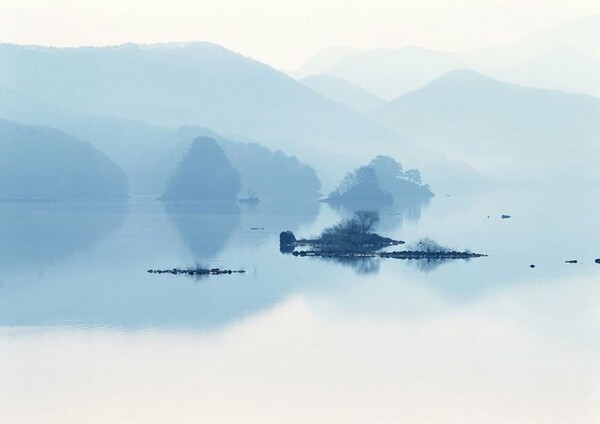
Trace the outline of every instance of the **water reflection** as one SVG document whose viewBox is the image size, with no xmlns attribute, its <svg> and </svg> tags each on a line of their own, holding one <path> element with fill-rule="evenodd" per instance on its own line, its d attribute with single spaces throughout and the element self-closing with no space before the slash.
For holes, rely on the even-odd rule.
<svg viewBox="0 0 600 424">
<path fill-rule="evenodd" d="M 189 248 L 195 260 L 205 260 L 213 258 L 223 249 L 227 246 L 233 236 L 238 246 L 251 246 L 255 247 L 265 242 L 269 237 L 273 237 L 283 230 L 295 230 L 301 225 L 313 222 L 319 213 L 320 204 L 316 201 L 280 202 L 269 201 L 256 204 L 239 204 L 235 202 L 166 202 L 164 206 L 169 218 L 175 226 L 182 239 Z"/>
<path fill-rule="evenodd" d="M 350 257 L 317 257 L 308 259 L 317 259 L 326 262 L 337 264 L 354 270 L 357 275 L 377 274 L 380 269 L 380 258 L 364 257 L 358 257 L 354 258 Z"/>
<path fill-rule="evenodd" d="M 516 198 L 510 193 L 505 196 L 435 198 L 416 225 L 405 219 L 401 233 L 391 234 L 382 230 L 380 234 L 413 241 L 427 235 L 455 248 L 470 248 L 491 256 L 466 263 L 462 260 L 449 263 L 417 262 L 375 258 L 331 263 L 279 254 L 279 231 L 290 229 L 300 236 L 308 236 L 339 220 L 339 215 L 327 206 L 316 202 L 290 203 L 262 202 L 255 206 L 238 205 L 176 204 L 134 200 L 128 205 L 0 205 L 1 280 L 9 283 L 0 288 L 0 325 L 54 325 L 58 323 L 118 326 L 129 328 L 166 327 L 219 328 L 262 312 L 296 295 L 323 298 L 347 307 L 346 293 L 365 303 L 364 313 L 378 314 L 384 300 L 390 303 L 389 314 L 398 314 L 396 302 L 406 297 L 406 292 L 418 287 L 457 307 L 472 303 L 508 286 L 545 278 L 566 278 L 600 272 L 593 259 L 599 256 L 594 236 L 600 228 L 598 217 L 587 213 L 595 204 L 587 193 L 578 198 L 580 203 L 565 203 L 565 211 L 551 209 L 556 199 L 542 192 L 533 200 Z M 147 274 L 146 269 L 184 267 L 204 258 L 212 266 L 231 269 L 244 268 L 248 274 L 211 277 L 197 284 L 187 277 Z M 486 218 L 495 211 L 510 211 L 514 218 L 510 221 Z M 549 227 L 559 240 L 565 240 L 563 247 L 548 243 Z M 570 257 L 586 260 L 583 265 L 564 264 L 566 253 Z M 40 273 L 30 265 L 53 263 Z M 571 214 L 579 226 L 560 221 Z M 435 314 L 437 309 L 425 306 L 422 315 Z M 419 209 L 407 208 L 413 218 Z M 533 261 L 538 265 L 534 270 L 528 267 Z M 349 308 L 354 314 L 359 307 Z"/>
<path fill-rule="evenodd" d="M 122 225 L 128 212 L 128 204 L 123 202 L 84 202 L 67 201 L 63 202 L 0 202 L 0 266 L 4 276 L 14 273 L 25 273 L 38 272 L 48 266 L 56 265 L 74 253 L 87 251 Z"/>
<path fill-rule="evenodd" d="M 225 246 L 233 231 L 240 226 L 240 208 L 236 202 L 165 202 L 164 207 L 170 219 L 177 229 L 182 239 L 191 251 L 196 260 L 204 260 L 212 258 Z"/>
<path fill-rule="evenodd" d="M 262 203 L 251 208 L 231 203 L 164 203 L 134 199 L 129 206 L 120 204 L 117 208 L 129 210 L 124 226 L 93 251 L 82 247 L 91 245 L 91 235 L 105 234 L 111 226 L 105 223 L 122 223 L 125 215 L 101 206 L 86 208 L 74 204 L 71 209 L 44 204 L 35 213 L 29 204 L 20 214 L 3 211 L 2 229 L 2 258 L 16 265 L 25 263 L 29 256 L 39 252 L 42 258 L 57 257 L 70 246 L 81 248 L 81 254 L 42 274 L 36 273 L 28 266 L 20 266 L 23 272 L 7 279 L 10 283 L 0 287 L 0 325 L 84 325 L 133 328 L 154 327 L 176 327 L 211 328 L 220 327 L 269 308 L 291 295 L 311 272 L 305 272 L 302 278 L 282 278 L 291 267 L 277 254 L 278 232 L 283 228 L 295 229 L 316 219 L 320 206 L 318 202 L 292 204 Z M 198 260 L 216 267 L 247 270 L 247 274 L 212 276 L 200 282 L 184 276 L 147 274 L 147 269 L 189 266 Z M 19 233 L 27 234 L 26 228 L 36 235 L 19 240 Z M 47 221 L 42 221 L 44 216 L 52 217 Z"/>
<path fill-rule="evenodd" d="M 380 216 L 380 223 L 378 227 L 379 231 L 383 234 L 386 232 L 396 231 L 401 227 L 403 222 L 406 221 L 417 224 L 421 217 L 422 211 L 429 206 L 430 198 L 423 199 L 417 198 L 406 198 L 404 199 L 395 199 L 393 203 L 389 205 L 376 205 L 366 202 L 348 202 L 341 204 L 334 203 L 329 206 L 341 214 L 345 217 L 351 217 L 356 211 L 363 210 L 375 210 L 379 212 Z"/>
</svg>

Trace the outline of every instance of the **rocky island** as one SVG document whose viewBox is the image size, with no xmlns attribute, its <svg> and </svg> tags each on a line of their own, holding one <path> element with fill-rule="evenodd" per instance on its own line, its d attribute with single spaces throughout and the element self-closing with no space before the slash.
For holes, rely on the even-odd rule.
<svg viewBox="0 0 600 424">
<path fill-rule="evenodd" d="M 307 256 L 315 257 L 347 259 L 352 258 L 388 258 L 426 260 L 440 260 L 467 259 L 483 257 L 487 255 L 465 251 L 457 251 L 441 245 L 433 240 L 426 238 L 414 243 L 408 250 L 394 251 L 381 251 L 385 248 L 405 244 L 404 241 L 383 237 L 373 232 L 379 222 L 379 213 L 372 211 L 357 211 L 351 219 L 344 219 L 338 223 L 325 229 L 319 237 L 308 239 L 297 239 L 291 231 L 280 232 L 280 251 L 302 257 Z M 302 250 L 295 250 L 303 247 L 308 249 Z"/>
</svg>

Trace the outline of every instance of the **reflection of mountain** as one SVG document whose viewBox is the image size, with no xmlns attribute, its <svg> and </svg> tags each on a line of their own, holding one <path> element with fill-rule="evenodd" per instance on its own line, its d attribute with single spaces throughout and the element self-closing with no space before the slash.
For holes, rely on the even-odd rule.
<svg viewBox="0 0 600 424">
<path fill-rule="evenodd" d="M 169 217 L 197 260 L 205 260 L 213 258 L 226 244 L 232 232 L 239 227 L 240 217 L 240 207 L 234 202 L 167 202 L 164 206 Z"/>
<path fill-rule="evenodd" d="M 224 326 L 251 314 L 266 310 L 286 298 L 297 289 L 310 283 L 312 270 L 293 258 L 282 257 L 277 251 L 277 232 L 284 228 L 296 229 L 300 225 L 311 223 L 316 217 L 320 207 L 318 202 L 279 203 L 262 202 L 254 207 L 240 206 L 233 202 L 193 202 L 167 203 L 143 201 L 132 203 L 130 216 L 123 229 L 111 240 L 112 244 L 59 268 L 40 276 L 34 275 L 41 283 L 31 290 L 24 290 L 17 279 L 3 288 L 0 297 L 0 325 L 40 325 L 62 323 L 113 325 L 128 327 L 169 327 L 214 328 Z M 182 276 L 147 274 L 146 269 L 156 267 L 187 266 L 195 259 L 219 266 L 244 267 L 248 274 L 217 276 L 198 281 Z M 61 214 L 61 223 L 75 223 L 72 228 L 79 236 L 87 230 L 88 213 L 75 220 L 81 213 L 75 211 Z M 115 213 L 100 207 L 94 219 L 100 222 L 113 220 Z M 29 219 L 9 235 L 14 238 L 28 228 L 35 219 Z M 13 223 L 19 214 L 13 214 L 13 221 L 2 219 L 9 214 L 1 203 L 0 225 Z M 58 234 L 40 248 L 50 252 L 57 241 Z M 179 252 L 179 235 L 193 255 Z M 21 253 L 30 253 L 26 244 L 20 249 Z M 265 227 L 259 231 L 250 230 L 250 226 Z M 1 253 L 6 254 L 9 246 L 3 244 Z M 26 268 L 28 279 L 32 274 L 30 268 Z"/>
<path fill-rule="evenodd" d="M 214 259 L 229 243 L 234 236 L 236 245 L 250 245 L 256 247 L 269 238 L 275 238 L 283 230 L 295 230 L 301 225 L 313 222 L 317 216 L 320 204 L 316 201 L 296 202 L 261 202 L 255 205 L 240 205 L 235 202 L 166 202 L 163 207 L 184 241 L 196 259 L 200 261 Z"/>
<path fill-rule="evenodd" d="M 122 225 L 128 212 L 128 205 L 124 202 L 105 203 L 97 202 L 2 202 L 0 206 L 0 267 L 4 275 L 13 271 L 23 273 L 38 271 L 46 266 L 57 264 L 75 252 L 90 250 L 97 243 Z"/>
</svg>

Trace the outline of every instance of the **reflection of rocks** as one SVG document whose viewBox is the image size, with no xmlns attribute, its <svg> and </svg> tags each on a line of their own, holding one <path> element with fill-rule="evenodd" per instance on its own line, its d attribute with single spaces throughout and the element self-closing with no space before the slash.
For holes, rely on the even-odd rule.
<svg viewBox="0 0 600 424">
<path fill-rule="evenodd" d="M 169 217 L 178 230 L 182 238 L 188 246 L 196 259 L 204 259 L 213 258 L 225 245 L 232 232 L 239 227 L 240 219 L 240 210 L 236 202 L 167 202 L 163 205 Z"/>
<path fill-rule="evenodd" d="M 0 264 L 5 274 L 10 269 L 21 269 L 30 271 L 32 267 L 56 264 L 74 253 L 91 249 L 95 245 L 122 225 L 128 213 L 128 202 L 119 202 L 66 201 L 62 202 L 0 202 Z"/>
</svg>

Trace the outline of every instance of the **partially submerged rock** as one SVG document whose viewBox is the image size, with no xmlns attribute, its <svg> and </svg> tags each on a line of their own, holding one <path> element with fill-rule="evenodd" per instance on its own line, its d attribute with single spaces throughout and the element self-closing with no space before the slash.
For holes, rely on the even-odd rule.
<svg viewBox="0 0 600 424">
<path fill-rule="evenodd" d="M 362 252 L 364 253 L 350 252 L 320 251 L 307 250 L 309 251 L 294 251 L 292 255 L 304 257 L 307 256 L 337 258 L 382 258 L 409 259 L 421 260 L 422 259 L 448 260 L 453 259 L 467 259 L 483 257 L 487 257 L 487 255 L 463 251 L 428 252 L 424 251 L 413 251 L 409 250 L 385 252 Z"/>
<path fill-rule="evenodd" d="M 220 275 L 223 274 L 244 273 L 247 271 L 243 270 L 225 270 L 217 268 L 192 268 L 184 269 L 174 268 L 172 269 L 159 270 L 149 269 L 147 271 L 148 273 L 159 274 L 171 274 L 175 275 L 182 274 L 193 276 Z"/>
<path fill-rule="evenodd" d="M 316 251 L 323 252 L 353 253 L 370 252 L 376 251 L 386 247 L 394 246 L 404 244 L 404 241 L 383 237 L 376 234 L 347 234 L 331 236 L 325 236 L 315 239 L 296 239 L 294 235 L 291 231 L 285 231 L 280 234 L 280 250 L 287 253 L 293 252 L 296 247 L 308 247 Z"/>
</svg>

